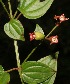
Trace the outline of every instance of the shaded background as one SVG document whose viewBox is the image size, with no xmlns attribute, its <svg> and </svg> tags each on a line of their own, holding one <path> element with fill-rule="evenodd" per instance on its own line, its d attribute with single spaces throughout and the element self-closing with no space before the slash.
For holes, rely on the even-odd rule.
<svg viewBox="0 0 70 84">
<path fill-rule="evenodd" d="M 56 53 L 54 52 L 59 51 L 58 66 L 57 76 L 55 81 L 54 84 L 70 84 L 70 20 L 69 20 L 67 21 L 66 21 L 62 23 L 61 24 L 52 34 L 52 35 L 56 35 L 56 33 L 59 37 L 59 42 L 58 44 L 54 44 L 50 46 L 49 42 L 47 41 L 43 41 L 42 43 L 37 49 L 31 56 L 29 59 L 30 60 L 36 60 L 40 59 L 40 58 L 50 54 L 52 53 Z M 35 20 L 31 20 L 27 19 L 21 15 L 21 17 L 19 19 L 24 27 L 25 31 L 25 37 L 26 41 L 25 42 L 19 41 L 18 42 L 20 56 L 21 64 L 26 57 L 31 51 L 32 49 L 40 43 L 40 41 L 35 41 L 35 40 L 31 42 L 29 40 L 29 33 L 34 31 L 35 29 L 36 24 L 39 24 L 43 29 L 45 33 L 45 35 L 47 35 L 55 25 L 55 20 L 53 18 L 55 14 L 58 15 L 60 15 L 64 13 L 66 17 L 70 18 L 70 0 L 54 0 L 54 1 L 51 7 L 48 11 L 44 16 L 40 18 Z M 0 5 L 0 65 L 2 65 L 6 71 L 7 70 L 8 70 L 12 68 L 17 67 L 16 63 L 16 59 L 14 50 L 13 39 L 9 38 L 4 32 L 4 24 L 8 22 L 9 20 L 8 16 L 4 10 L 1 4 Z M 10 84 L 21 84 L 18 74 L 18 72 L 16 71 L 12 71 L 14 72 L 10 72 L 11 78 Z M 18 4 L 17 0 L 11 0 L 13 13 L 13 15 L 16 10 Z M 3 0 L 3 1 L 5 4 L 8 9 L 8 7 L 7 0 Z"/>
</svg>

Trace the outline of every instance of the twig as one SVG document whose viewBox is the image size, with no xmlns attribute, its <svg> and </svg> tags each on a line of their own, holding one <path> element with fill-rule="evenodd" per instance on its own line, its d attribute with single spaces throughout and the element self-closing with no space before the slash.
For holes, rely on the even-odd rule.
<svg viewBox="0 0 70 84">
<path fill-rule="evenodd" d="M 17 41 L 14 40 L 15 51 L 16 55 L 17 65 L 18 68 L 21 68 L 19 55 L 18 48 Z M 21 69 L 18 69 L 18 70 L 20 77 L 22 84 L 24 84 L 22 80 L 22 78 Z"/>
<path fill-rule="evenodd" d="M 3 0 L 0 1 L 3 7 L 7 14 L 8 14 L 9 18 L 11 18 L 10 14 L 9 13 L 4 4 L 2 1 Z"/>
<path fill-rule="evenodd" d="M 18 11 L 16 9 L 16 12 L 15 12 L 13 17 L 15 18 L 17 14 Z"/>
<path fill-rule="evenodd" d="M 18 49 L 17 41 L 14 41 L 15 50 L 17 63 L 18 68 L 20 68 L 20 62 Z"/>
<path fill-rule="evenodd" d="M 11 18 L 13 18 L 11 6 L 10 0 L 8 0 L 9 9 Z"/>
<path fill-rule="evenodd" d="M 49 35 L 50 37 L 50 35 L 58 26 L 57 24 L 47 35 L 45 38 L 47 38 Z"/>
<path fill-rule="evenodd" d="M 18 19 L 22 14 L 21 12 L 17 17 L 16 19 Z"/>
<path fill-rule="evenodd" d="M 22 69 L 20 68 L 15 68 L 11 69 L 4 72 L 8 72 L 7 73 L 12 71 Z"/>
<path fill-rule="evenodd" d="M 38 47 L 35 47 L 27 57 L 24 61 L 25 63 L 28 59 L 36 49 Z"/>
</svg>

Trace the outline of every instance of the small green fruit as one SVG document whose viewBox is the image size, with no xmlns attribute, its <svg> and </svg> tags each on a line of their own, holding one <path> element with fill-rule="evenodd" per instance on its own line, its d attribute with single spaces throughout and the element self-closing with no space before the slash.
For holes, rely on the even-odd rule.
<svg viewBox="0 0 70 84">
<path fill-rule="evenodd" d="M 36 40 L 40 40 L 44 39 L 45 35 L 43 33 L 39 32 L 34 32 L 35 34 L 35 38 Z"/>
</svg>

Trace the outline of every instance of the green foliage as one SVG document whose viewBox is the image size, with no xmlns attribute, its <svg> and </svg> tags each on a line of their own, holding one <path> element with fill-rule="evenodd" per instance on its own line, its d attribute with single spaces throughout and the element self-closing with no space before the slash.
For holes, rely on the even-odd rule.
<svg viewBox="0 0 70 84">
<path fill-rule="evenodd" d="M 24 63 L 23 61 L 22 66 L 22 71 L 21 69 L 22 73 L 22 78 L 26 83 L 31 84 L 35 84 L 43 82 L 47 80 L 49 79 L 47 78 L 49 78 L 56 73 L 55 72 L 55 71 L 49 67 L 47 66 L 46 65 L 46 64 L 39 62 L 33 61 L 29 61 L 31 62 L 26 62 Z"/>
<path fill-rule="evenodd" d="M 8 84 L 10 80 L 10 76 L 9 73 L 6 73 L 1 65 L 0 66 L 0 84 Z"/>
<path fill-rule="evenodd" d="M 55 73 L 55 75 L 54 73 L 51 77 L 47 78 L 49 79 L 42 83 L 45 84 L 53 84 L 56 76 L 57 70 L 57 58 L 54 59 L 52 55 L 48 55 L 50 56 L 47 56 L 43 58 L 42 58 L 39 60 L 37 61 L 45 64 L 56 72 Z M 58 56 L 58 52 L 56 52 L 55 55 L 55 57 Z"/>
<path fill-rule="evenodd" d="M 41 27 L 37 24 L 36 23 L 36 27 L 34 32 L 39 32 L 43 34 L 44 34 L 44 32 Z"/>
<path fill-rule="evenodd" d="M 19 54 L 18 50 L 17 41 L 14 41 L 15 47 L 16 56 L 17 64 L 18 68 L 16 69 L 20 69 L 18 70 L 21 80 L 22 78 L 21 82 L 24 82 L 30 84 L 53 84 L 56 76 L 57 70 L 57 64 L 58 52 L 55 53 L 55 57 L 54 59 L 52 55 L 50 55 L 45 57 L 40 59 L 41 60 L 35 61 L 27 61 L 27 60 L 30 56 L 35 50 L 36 48 L 32 50 L 32 51 L 27 57 L 22 64 L 23 65 L 20 65 L 20 63 Z M 18 1 L 20 2 L 19 6 L 17 8 L 23 15 L 24 16 L 29 19 L 35 19 L 39 18 L 45 14 L 47 12 L 54 0 L 45 0 L 41 2 L 39 1 L 41 0 L 22 0 Z M 8 2 L 9 6 L 9 10 L 10 12 L 9 14 L 3 2 L 1 1 L 3 0 L 0 0 L 0 1 L 4 8 L 10 18 L 10 21 L 4 25 L 4 30 L 7 35 L 11 38 L 16 40 L 20 40 L 25 41 L 24 34 L 24 29 L 20 21 L 18 20 L 17 20 L 20 15 L 20 13 L 17 17 L 17 19 L 13 19 L 13 18 L 11 7 L 10 1 Z M 36 23 L 36 28 L 34 32 L 33 33 L 34 35 L 31 34 L 31 39 L 33 36 L 33 39 L 40 40 L 44 39 L 45 37 L 44 32 L 41 27 L 37 24 Z M 2 66 L 0 64 L 0 84 L 8 84 L 8 83 L 10 80 L 10 75 L 6 72 L 4 71 Z M 50 33 L 49 32 L 48 37 L 52 32 L 55 29 L 52 29 Z M 17 15 L 15 11 L 14 18 Z M 21 66 L 21 70 L 20 67 L 20 66 Z M 12 17 L 10 17 L 11 15 Z M 12 68 L 11 70 L 13 70 Z M 56 29 L 56 26 L 55 27 Z"/>
<path fill-rule="evenodd" d="M 24 35 L 24 29 L 22 25 L 19 20 L 13 19 L 11 19 L 10 22 L 6 23 L 4 26 L 4 30 L 7 35 L 11 38 L 18 40 L 20 40 L 24 41 L 25 40 Z"/>
<path fill-rule="evenodd" d="M 1 3 L 2 0 L 0 0 Z"/>
<path fill-rule="evenodd" d="M 39 1 L 41 0 L 20 0 L 20 3 L 18 9 L 26 18 L 30 19 L 34 19 L 39 18 L 45 14 L 50 7 L 52 3 L 54 0 L 45 0 L 42 2 Z"/>
<path fill-rule="evenodd" d="M 56 72 L 53 76 L 52 74 L 52 78 L 51 76 L 49 79 L 42 83 L 43 84 L 54 84 L 55 76 L 56 78 Z"/>
<path fill-rule="evenodd" d="M 35 38 L 36 40 L 40 40 L 44 39 L 45 36 L 43 31 L 41 27 L 37 24 L 36 23 L 36 28 L 34 32 L 35 34 Z"/>
</svg>

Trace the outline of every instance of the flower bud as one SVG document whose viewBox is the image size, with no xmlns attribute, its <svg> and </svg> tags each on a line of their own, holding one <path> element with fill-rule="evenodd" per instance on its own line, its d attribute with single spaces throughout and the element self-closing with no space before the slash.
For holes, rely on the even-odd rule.
<svg viewBox="0 0 70 84">
<path fill-rule="evenodd" d="M 35 39 L 35 33 L 33 32 L 34 33 L 29 33 L 30 37 L 30 41 L 33 41 L 31 40 Z"/>
<path fill-rule="evenodd" d="M 35 38 L 36 40 L 40 40 L 44 39 L 45 35 L 43 33 L 39 32 L 35 32 L 37 31 L 33 32 L 35 33 Z"/>
</svg>

